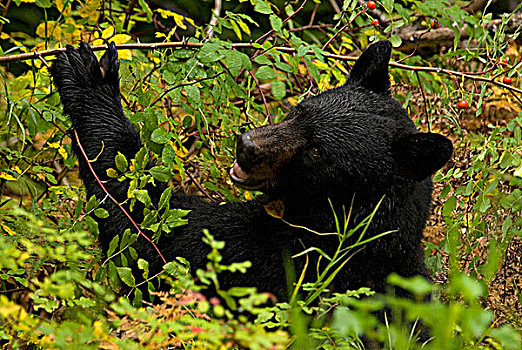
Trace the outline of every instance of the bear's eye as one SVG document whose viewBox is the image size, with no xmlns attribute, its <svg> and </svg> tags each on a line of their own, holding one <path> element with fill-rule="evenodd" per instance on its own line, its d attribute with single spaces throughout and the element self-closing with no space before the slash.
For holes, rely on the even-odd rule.
<svg viewBox="0 0 522 350">
<path fill-rule="evenodd" d="M 320 155 L 320 151 L 318 147 L 313 147 L 311 151 L 312 156 L 316 158 L 318 158 Z"/>
</svg>

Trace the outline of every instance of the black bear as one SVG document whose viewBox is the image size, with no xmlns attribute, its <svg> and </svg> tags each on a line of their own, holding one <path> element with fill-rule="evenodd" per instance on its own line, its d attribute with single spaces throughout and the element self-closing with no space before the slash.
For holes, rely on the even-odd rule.
<svg viewBox="0 0 522 350">
<path fill-rule="evenodd" d="M 389 231 L 393 232 L 367 244 L 353 256 L 338 274 L 330 286 L 330 290 L 341 291 L 367 286 L 377 291 L 385 291 L 385 281 L 388 274 L 395 272 L 403 276 L 428 275 L 423 259 L 421 241 L 430 206 L 432 191 L 431 175 L 445 164 L 452 155 L 452 144 L 447 138 L 438 134 L 419 132 L 399 102 L 391 97 L 388 67 L 392 46 L 385 40 L 369 46 L 354 65 L 344 86 L 323 92 L 298 104 L 281 123 L 249 130 L 237 138 L 237 158 L 230 170 L 231 179 L 237 186 L 265 193 L 247 202 L 220 204 L 206 202 L 194 196 L 172 195 L 170 208 L 189 209 L 188 224 L 178 228 L 172 236 L 159 238 L 158 246 L 167 261 L 179 256 L 187 258 L 194 270 L 205 266 L 210 248 L 202 240 L 202 230 L 207 228 L 214 237 L 227 243 L 222 251 L 224 263 L 250 260 L 253 266 L 245 273 L 226 273 L 221 276 L 221 287 L 253 286 L 262 291 L 268 291 L 283 300 L 289 297 L 285 273 L 285 259 L 315 246 L 331 256 L 339 243 L 338 236 L 316 234 L 336 231 L 333 207 L 341 221 L 343 209 L 350 212 L 349 229 L 372 214 L 378 203 L 382 201 L 366 233 L 366 238 Z M 120 203 L 127 199 L 128 182 L 108 177 L 105 169 L 115 168 L 115 157 L 118 151 L 131 160 L 142 146 L 139 135 L 124 114 L 120 100 L 117 50 L 111 43 L 99 62 L 89 46 L 83 43 L 76 49 L 68 45 L 64 53 L 58 53 L 51 72 L 64 108 L 95 173 L 102 180 L 107 191 Z M 119 235 L 133 226 L 117 205 L 107 199 L 103 204 L 111 216 L 99 220 L 100 242 L 106 252 L 113 235 Z M 74 149 L 79 161 L 80 173 L 89 195 L 106 198 L 106 194 L 95 178 L 77 143 Z M 137 245 L 138 254 L 149 261 L 153 271 L 159 271 L 163 263 L 151 244 L 139 238 Z M 283 220 L 266 213 L 272 202 L 284 206 Z M 153 203 L 157 203 L 165 185 L 147 188 Z M 298 273 L 303 266 L 304 256 L 292 259 Z M 134 210 L 130 213 L 138 224 L 142 219 L 142 210 Z M 315 268 L 308 268 L 306 279 L 314 278 Z M 318 254 L 310 253 L 310 258 L 316 259 Z"/>
</svg>

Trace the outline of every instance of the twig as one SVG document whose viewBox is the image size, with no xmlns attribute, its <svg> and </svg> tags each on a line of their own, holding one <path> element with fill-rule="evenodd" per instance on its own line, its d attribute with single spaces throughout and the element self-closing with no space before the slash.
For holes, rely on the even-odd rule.
<svg viewBox="0 0 522 350">
<path fill-rule="evenodd" d="M 128 218 L 141 236 L 149 242 L 155 249 L 162 260 L 164 264 L 166 264 L 166 260 L 155 243 L 147 236 L 141 231 L 139 227 L 130 215 L 114 197 L 110 194 L 101 181 L 94 170 L 86 153 L 80 142 L 78 134 L 75 128 L 74 133 L 77 143 L 88 166 L 91 172 L 95 178 L 99 185 L 106 194 L 108 198 L 110 198 L 120 209 Z"/>
<path fill-rule="evenodd" d="M 5 6 L 4 7 L 3 14 L 2 12 L 2 17 L 4 17 L 5 19 L 8 10 L 10 6 L 11 2 L 11 0 L 8 0 Z M 0 34 L 3 31 L 4 23 L 1 23 L 0 26 Z"/>
<path fill-rule="evenodd" d="M 341 33 L 344 29 L 353 23 L 353 21 L 363 13 L 366 12 L 367 7 L 366 6 L 361 10 L 347 23 L 338 30 L 327 42 L 323 45 L 322 50 L 325 50 L 328 45 L 333 41 L 335 37 Z"/>
<path fill-rule="evenodd" d="M 304 0 L 303 2 L 298 9 L 285 19 L 282 21 L 282 25 L 283 25 L 289 20 L 293 17 L 300 11 L 303 9 L 305 5 L 307 1 L 308 0 Z M 259 42 L 266 37 L 271 35 L 274 31 L 274 29 L 270 29 L 269 31 L 257 39 L 256 38 L 255 43 Z"/>
<path fill-rule="evenodd" d="M 335 0 L 329 0 L 330 3 L 336 14 L 340 13 L 341 11 L 340 7 L 339 6 L 336 2 Z"/>
<path fill-rule="evenodd" d="M 253 71 L 249 71 L 250 76 L 252 77 L 260 92 L 267 114 L 269 118 L 269 122 L 272 123 L 273 119 L 270 113 L 268 105 L 261 87 L 259 84 L 258 80 L 257 80 L 252 72 Z"/>
<path fill-rule="evenodd" d="M 205 190 L 197 181 L 187 170 L 185 173 L 186 174 L 187 174 L 192 181 L 201 192 L 209 199 L 213 202 L 214 202 L 218 201 L 205 191 Z"/>
<path fill-rule="evenodd" d="M 193 85 L 202 82 L 202 81 L 214 79 L 220 75 L 223 74 L 223 70 L 222 72 L 216 74 L 212 76 L 200 79 L 199 80 L 187 83 L 183 83 L 179 84 L 167 89 L 160 94 L 149 106 L 153 106 L 158 102 L 168 93 L 173 90 L 181 87 Z"/>
<path fill-rule="evenodd" d="M 422 83 L 419 72 L 417 71 L 416 70 L 416 75 L 419 85 L 423 99 L 423 102 L 425 110 L 426 116 L 426 120 L 429 120 L 429 114 L 426 97 L 422 84 Z M 429 130 L 430 126 L 430 123 L 428 123 L 428 131 L 431 131 Z"/>
</svg>

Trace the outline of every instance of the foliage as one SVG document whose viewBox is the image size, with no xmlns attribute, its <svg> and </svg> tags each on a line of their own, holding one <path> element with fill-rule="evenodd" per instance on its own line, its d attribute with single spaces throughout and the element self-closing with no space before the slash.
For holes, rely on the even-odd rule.
<svg viewBox="0 0 522 350">
<path fill-rule="evenodd" d="M 375 295 L 368 289 L 330 295 L 328 285 L 356 247 L 342 246 L 347 235 L 360 235 L 363 244 L 364 222 L 355 231 L 346 230 L 343 218 L 338 218 L 339 249 L 334 257 L 312 248 L 301 254 L 320 254 L 329 262 L 315 283 L 302 285 L 298 278 L 293 300 L 266 307 L 271 296 L 242 286 L 227 291 L 219 290 L 219 272 L 229 270 L 248 273 L 249 261 L 222 266 L 219 251 L 225 243 L 215 241 L 208 231 L 203 239 L 212 247 L 207 268 L 191 275 L 184 259 L 166 263 L 162 274 L 149 277 L 148 262 L 140 258 L 132 246 L 138 236 L 127 233 L 114 238 L 106 260 L 96 245 L 97 226 L 94 217 L 105 217 L 109 214 L 98 206 L 102 198 L 87 198 L 79 183 L 67 131 L 71 125 L 62 111 L 48 72 L 48 55 L 0 66 L 2 81 L 0 143 L 0 340 L 15 348 L 142 348 L 178 347 L 189 348 L 360 348 L 373 343 L 386 348 L 419 348 L 416 333 L 426 327 L 434 338 L 423 346 L 432 349 L 490 348 L 519 349 L 521 324 L 521 275 L 508 276 L 514 301 L 507 312 L 494 303 L 498 276 L 504 276 L 509 249 L 520 247 L 522 190 L 521 124 L 518 29 L 508 35 L 509 14 L 502 15 L 496 31 L 486 28 L 494 19 L 490 13 L 469 14 L 453 1 L 380 1 L 377 8 L 387 20 L 377 27 L 369 24 L 375 14 L 355 0 L 344 0 L 340 13 L 332 15 L 330 2 L 228 1 L 213 28 L 202 19 L 139 2 L 108 1 L 13 1 L 0 19 L 2 56 L 46 50 L 84 41 L 102 46 L 105 39 L 119 44 L 181 41 L 165 49 L 119 50 L 123 106 L 146 144 L 133 160 L 117 155 L 115 169 L 108 169 L 108 175 L 131 183 L 128 195 L 131 205 L 151 202 L 144 185 L 151 182 L 169 182 L 182 192 L 202 194 L 214 201 L 249 199 L 255 194 L 233 188 L 226 173 L 233 159 L 235 136 L 243 129 L 280 121 L 293 104 L 322 90 L 345 83 L 347 54 L 376 40 L 387 38 L 393 43 L 395 59 L 410 66 L 392 70 L 395 94 L 421 129 L 441 132 L 453 139 L 456 150 L 453 163 L 435 176 L 437 199 L 431 228 L 446 235 L 427 235 L 426 261 L 442 285 L 390 275 L 389 282 L 411 292 L 413 300 L 390 295 Z M 453 31 L 455 39 L 440 55 L 401 51 L 403 30 L 433 31 L 432 18 Z M 163 193 L 157 210 L 146 210 L 140 229 L 156 232 L 154 239 L 170 234 L 173 227 L 184 224 L 184 211 L 169 207 L 169 189 Z M 207 300 L 198 292 L 205 288 L 216 288 L 223 300 Z M 430 66 L 474 73 L 465 76 L 433 71 Z M 504 76 L 513 77 L 512 89 L 492 84 Z M 169 294 L 153 292 L 159 284 L 171 286 Z M 30 11 L 39 23 L 21 25 Z M 470 108 L 458 109 L 457 102 L 466 100 Z M 151 304 L 147 294 L 163 302 Z M 156 162 L 153 168 L 145 170 L 150 159 Z M 129 268 L 135 260 L 139 270 Z M 509 57 L 507 65 L 498 63 Z"/>
</svg>

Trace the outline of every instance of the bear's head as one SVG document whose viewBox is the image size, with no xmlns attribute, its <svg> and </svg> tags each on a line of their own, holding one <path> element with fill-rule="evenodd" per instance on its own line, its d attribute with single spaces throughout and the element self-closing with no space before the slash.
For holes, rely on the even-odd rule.
<svg viewBox="0 0 522 350">
<path fill-rule="evenodd" d="M 321 93 L 298 104 L 281 123 L 253 129 L 239 136 L 237 142 L 237 158 L 230 172 L 231 179 L 242 188 L 262 191 L 270 195 L 282 198 L 286 196 L 316 198 L 323 195 L 332 198 L 348 196 L 357 192 L 364 196 L 371 192 L 382 195 L 397 183 L 423 181 L 444 165 L 452 155 L 452 144 L 447 138 L 439 134 L 418 132 L 400 103 L 391 97 L 388 65 L 391 54 L 391 44 L 387 41 L 380 41 L 368 47 L 354 65 L 345 85 Z"/>
</svg>

